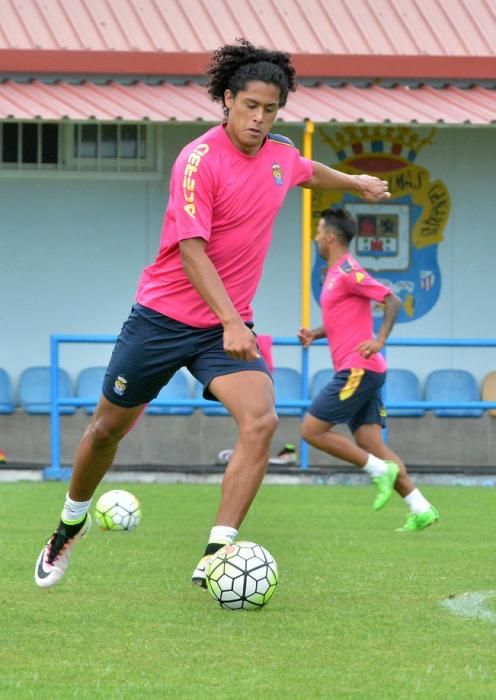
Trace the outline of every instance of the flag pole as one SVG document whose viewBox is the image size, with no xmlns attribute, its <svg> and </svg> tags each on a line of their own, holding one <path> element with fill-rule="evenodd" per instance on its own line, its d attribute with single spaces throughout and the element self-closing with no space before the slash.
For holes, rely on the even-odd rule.
<svg viewBox="0 0 496 700">
<path fill-rule="evenodd" d="M 301 291 L 301 327 L 311 328 L 311 257 L 312 197 L 312 190 L 303 187 L 302 192 L 302 234 Z M 301 348 L 301 398 L 306 400 L 309 390 L 309 364 L 308 349 Z M 306 119 L 304 125 L 302 155 L 308 159 L 312 160 L 314 125 L 311 120 Z M 308 469 L 309 463 L 309 446 L 304 440 L 300 438 L 300 469 Z"/>
<path fill-rule="evenodd" d="M 310 189 L 302 188 L 302 237 L 301 298 L 301 326 L 310 328 L 311 317 L 311 247 L 311 221 L 312 193 Z M 304 126 L 302 155 L 308 159 L 312 159 L 314 125 L 311 120 L 306 119 Z"/>
</svg>

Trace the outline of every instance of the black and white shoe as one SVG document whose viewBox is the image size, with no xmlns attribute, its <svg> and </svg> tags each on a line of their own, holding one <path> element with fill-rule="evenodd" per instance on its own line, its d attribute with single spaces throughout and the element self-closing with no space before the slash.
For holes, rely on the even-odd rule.
<svg viewBox="0 0 496 700">
<path fill-rule="evenodd" d="M 51 537 L 41 552 L 36 563 L 34 575 L 35 581 L 38 586 L 42 588 L 48 588 L 58 583 L 64 575 L 68 566 L 73 546 L 80 539 L 86 535 L 91 526 L 91 515 L 88 513 L 81 527 L 77 533 L 72 536 L 69 535 L 63 523 L 60 524 L 56 531 Z"/>
</svg>

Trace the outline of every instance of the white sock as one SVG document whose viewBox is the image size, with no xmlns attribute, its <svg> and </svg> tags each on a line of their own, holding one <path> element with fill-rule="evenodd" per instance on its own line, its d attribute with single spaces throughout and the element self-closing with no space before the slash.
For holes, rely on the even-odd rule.
<svg viewBox="0 0 496 700">
<path fill-rule="evenodd" d="M 430 509 L 431 505 L 425 498 L 421 493 L 418 488 L 416 488 L 405 497 L 404 496 L 404 500 L 409 507 L 411 512 L 415 514 L 423 513 Z"/>
<path fill-rule="evenodd" d="M 71 499 L 67 493 L 66 496 L 64 506 L 61 515 L 61 520 L 67 524 L 77 524 L 83 520 L 89 509 L 92 499 L 82 502 L 78 502 Z"/>
<path fill-rule="evenodd" d="M 209 543 L 229 544 L 233 544 L 238 534 L 237 530 L 231 527 L 227 526 L 214 526 L 211 530 L 209 539 Z"/>
<path fill-rule="evenodd" d="M 371 454 L 369 454 L 367 462 L 362 469 L 366 472 L 373 478 L 384 475 L 387 471 L 387 465 L 383 460 L 378 458 Z"/>
</svg>

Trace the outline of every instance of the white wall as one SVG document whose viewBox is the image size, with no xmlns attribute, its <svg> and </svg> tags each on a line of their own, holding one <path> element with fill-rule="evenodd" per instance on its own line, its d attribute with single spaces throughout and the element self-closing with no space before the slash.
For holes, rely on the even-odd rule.
<svg viewBox="0 0 496 700">
<path fill-rule="evenodd" d="M 117 333 L 132 301 L 132 288 L 140 271 L 150 254 L 150 239 L 159 223 L 157 216 L 162 187 L 160 182 L 71 179 L 65 180 L 49 178 L 38 181 L 31 179 L 0 180 L 4 212 L 1 225 L 1 253 L 3 276 L 8 303 L 4 304 L 1 313 L 1 330 L 0 363 L 14 378 L 24 367 L 35 364 L 46 365 L 49 361 L 49 334 L 54 333 Z M 62 364 L 72 371 L 83 365 L 106 363 L 111 346 L 75 346 L 63 351 Z"/>
<path fill-rule="evenodd" d="M 395 332 L 398 337 L 461 337 L 496 338 L 496 305 L 493 300 L 496 293 L 495 273 L 496 257 L 496 219 L 494 213 L 494 177 L 490 154 L 495 151 L 496 135 L 494 128 L 439 128 L 434 137 L 434 143 L 421 152 L 419 162 L 430 170 L 432 179 L 443 179 L 451 196 L 451 212 L 445 232 L 445 239 L 438 249 L 439 261 L 443 282 L 441 295 L 438 302 L 428 314 L 420 320 L 397 326 Z M 496 348 L 478 349 L 444 349 L 426 351 L 399 349 L 391 353 L 391 362 L 399 366 L 412 365 L 419 377 L 424 378 L 431 369 L 444 366 L 470 369 L 480 382 L 488 371 L 496 369 Z"/>
<path fill-rule="evenodd" d="M 117 334 L 132 304 L 139 273 L 155 256 L 166 199 L 169 166 L 182 145 L 202 132 L 205 125 L 163 126 L 163 177 L 152 179 L 110 176 L 44 176 L 0 173 L 0 268 L 4 291 L 0 314 L 0 366 L 8 371 L 15 383 L 24 366 L 49 363 L 49 337 L 51 333 Z M 494 152 L 494 129 L 439 128 L 432 145 L 423 150 L 417 162 L 430 170 L 431 178 L 445 181 L 453 202 L 444 242 L 439 245 L 439 258 L 443 279 L 442 295 L 436 306 L 422 319 L 396 326 L 396 337 L 429 336 L 496 337 L 495 284 L 496 239 L 490 152 Z M 300 250 L 301 194 L 299 188 L 291 193 L 275 227 L 273 244 L 266 263 L 264 276 L 255 300 L 256 329 L 261 333 L 294 335 L 300 323 Z M 426 351 L 399 349 L 390 351 L 391 366 L 410 366 L 422 378 L 434 366 L 467 367 L 481 380 L 486 372 L 496 367 L 495 350 L 440 350 Z M 64 346 L 60 362 L 75 378 L 82 367 L 107 362 L 112 346 Z M 291 349 L 277 349 L 275 362 L 299 367 L 298 353 Z M 331 165 L 337 161 L 333 152 L 317 140 L 314 157 Z M 314 370 L 329 363 L 325 349 L 313 352 L 312 366 Z M 277 128 L 300 144 L 302 130 L 298 127 Z M 319 308 L 313 301 L 312 323 L 319 324 Z"/>
</svg>

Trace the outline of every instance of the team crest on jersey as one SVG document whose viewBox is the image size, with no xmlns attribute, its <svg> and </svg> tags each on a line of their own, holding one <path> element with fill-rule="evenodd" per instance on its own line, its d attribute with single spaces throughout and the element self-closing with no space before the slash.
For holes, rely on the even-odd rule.
<svg viewBox="0 0 496 700">
<path fill-rule="evenodd" d="M 124 376 L 120 375 L 118 375 L 114 383 L 113 392 L 120 396 L 123 396 L 127 388 L 127 380 Z"/>
<path fill-rule="evenodd" d="M 272 173 L 274 180 L 275 184 L 279 186 L 283 185 L 283 181 L 282 172 L 281 166 L 277 163 L 272 164 Z"/>
<path fill-rule="evenodd" d="M 351 263 L 347 260 L 346 259 L 340 267 L 341 271 L 346 274 L 347 274 L 353 269 Z"/>
</svg>

